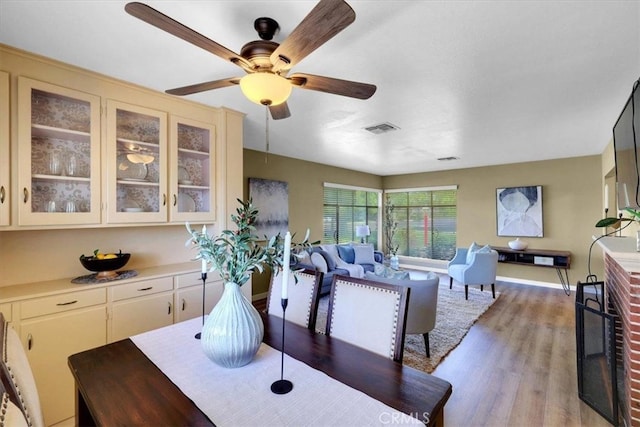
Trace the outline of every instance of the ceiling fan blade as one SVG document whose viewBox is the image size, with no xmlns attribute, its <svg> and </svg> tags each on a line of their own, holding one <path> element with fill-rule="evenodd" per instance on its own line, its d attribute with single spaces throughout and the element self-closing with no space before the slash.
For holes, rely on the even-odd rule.
<svg viewBox="0 0 640 427">
<path fill-rule="evenodd" d="M 234 78 L 230 78 L 206 82 L 191 85 L 168 90 L 165 92 L 169 94 L 182 96 L 226 87 L 235 85 L 239 84 L 240 78 Z"/>
<path fill-rule="evenodd" d="M 274 120 L 278 120 L 287 118 L 291 116 L 291 115 L 290 111 L 286 102 L 273 106 L 269 106 L 269 110 L 273 119 Z"/>
<path fill-rule="evenodd" d="M 186 26 L 164 14 L 142 3 L 136 2 L 131 2 L 125 5 L 125 11 L 131 15 L 143 21 L 169 33 L 237 65 L 247 70 L 252 68 L 251 64 L 236 53 Z"/>
<path fill-rule="evenodd" d="M 290 69 L 297 63 L 348 26 L 355 20 L 355 11 L 343 0 L 321 0 L 272 54 L 270 58 L 274 72 Z"/>
<path fill-rule="evenodd" d="M 327 77 L 301 73 L 294 73 L 289 78 L 292 84 L 304 89 L 312 90 L 361 99 L 367 99 L 371 97 L 377 89 L 375 85 Z"/>
</svg>

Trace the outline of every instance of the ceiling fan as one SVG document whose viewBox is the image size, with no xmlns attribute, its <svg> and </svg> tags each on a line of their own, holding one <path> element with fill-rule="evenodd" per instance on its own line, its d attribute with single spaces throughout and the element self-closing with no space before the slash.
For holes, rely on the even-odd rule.
<svg viewBox="0 0 640 427">
<path fill-rule="evenodd" d="M 242 68 L 248 74 L 242 77 L 234 77 L 200 83 L 168 90 L 165 92 L 175 95 L 186 95 L 240 84 L 242 92 L 252 101 L 268 107 L 274 120 L 287 118 L 291 115 L 286 101 L 293 86 L 304 89 L 312 90 L 361 99 L 368 99 L 376 92 L 376 86 L 369 84 L 303 73 L 287 74 L 292 67 L 349 25 L 355 20 L 355 11 L 343 0 L 321 0 L 281 44 L 270 41 L 279 29 L 278 23 L 270 18 L 262 17 L 255 20 L 254 26 L 261 40 L 247 42 L 238 54 L 143 3 L 135 2 L 128 3 L 125 7 L 126 12 L 139 19 L 210 52 Z"/>
</svg>

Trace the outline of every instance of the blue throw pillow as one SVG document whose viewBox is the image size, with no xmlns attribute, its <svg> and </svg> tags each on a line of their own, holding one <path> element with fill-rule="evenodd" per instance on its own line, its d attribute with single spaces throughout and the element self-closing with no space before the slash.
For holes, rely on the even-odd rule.
<svg viewBox="0 0 640 427">
<path fill-rule="evenodd" d="M 354 248 L 350 245 L 338 245 L 337 247 L 338 253 L 341 259 L 347 263 L 353 264 L 355 260 L 355 253 Z"/>
</svg>

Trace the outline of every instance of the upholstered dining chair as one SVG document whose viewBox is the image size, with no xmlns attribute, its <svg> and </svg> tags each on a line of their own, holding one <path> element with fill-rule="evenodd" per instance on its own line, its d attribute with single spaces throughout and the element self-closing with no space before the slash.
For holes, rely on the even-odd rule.
<svg viewBox="0 0 640 427">
<path fill-rule="evenodd" d="M 495 284 L 497 269 L 498 257 L 498 253 L 488 246 L 480 247 L 474 243 L 468 248 L 457 248 L 455 256 L 448 264 L 448 274 L 450 278 L 450 290 L 454 280 L 465 286 L 465 299 L 468 299 L 468 285 L 479 285 L 482 291 L 485 285 L 491 285 L 493 299 L 495 299 Z"/>
<path fill-rule="evenodd" d="M 28 425 L 34 427 L 45 427 L 41 406 L 35 381 L 27 356 L 17 333 L 9 323 L 5 321 L 4 317 L 0 312 L 0 329 L 1 364 L 0 374 L 4 387 L 11 390 L 7 393 L 9 397 L 14 396 L 17 401 L 17 404 L 23 413 Z"/>
<path fill-rule="evenodd" d="M 425 343 L 426 353 L 426 357 L 430 357 L 429 332 L 433 330 L 436 324 L 437 306 L 439 283 L 439 277 L 436 273 L 430 272 L 411 272 L 408 279 L 402 279 L 386 278 L 377 276 L 372 272 L 368 272 L 364 274 L 367 279 L 381 282 L 409 287 L 411 290 L 411 295 L 408 306 L 408 311 L 406 325 L 406 335 L 418 334 L 422 335 Z"/>
<path fill-rule="evenodd" d="M 367 279 L 361 279 L 338 275 L 333 278 L 327 315 L 326 334 L 330 336 L 347 342 L 392 359 L 397 362 L 402 362 L 410 288 L 398 285 L 383 283 Z"/>
<path fill-rule="evenodd" d="M 319 271 L 305 270 L 290 272 L 288 283 L 288 302 L 285 316 L 287 320 L 303 326 L 315 331 L 320 292 L 323 279 L 323 273 Z M 281 317 L 283 314 L 281 302 L 282 282 L 283 272 L 276 274 L 272 274 L 268 296 L 267 307 L 267 313 Z"/>
</svg>

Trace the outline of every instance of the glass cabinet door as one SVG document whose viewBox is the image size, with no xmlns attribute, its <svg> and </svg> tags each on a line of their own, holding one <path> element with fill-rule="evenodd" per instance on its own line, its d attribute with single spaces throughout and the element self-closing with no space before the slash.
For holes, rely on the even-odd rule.
<svg viewBox="0 0 640 427">
<path fill-rule="evenodd" d="M 155 222 L 166 222 L 168 214 L 167 177 L 167 122 L 166 113 L 115 101 L 107 100 L 107 175 L 108 197 L 107 209 L 109 223 Z"/>
<path fill-rule="evenodd" d="M 172 116 L 170 122 L 171 166 L 170 181 L 171 195 L 170 218 L 171 222 L 188 221 L 215 221 L 215 129 L 213 125 L 195 121 L 189 119 Z"/>
<path fill-rule="evenodd" d="M 9 127 L 9 74 L 0 70 L 0 226 L 6 226 L 10 224 L 10 201 L 9 197 L 10 165 L 11 163 L 9 145 L 10 138 Z"/>
<path fill-rule="evenodd" d="M 19 76 L 18 85 L 18 128 L 19 212 L 18 224 L 23 225 L 39 225 L 94 224 L 100 223 L 100 97 Z"/>
</svg>

